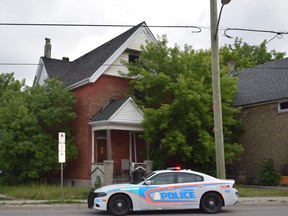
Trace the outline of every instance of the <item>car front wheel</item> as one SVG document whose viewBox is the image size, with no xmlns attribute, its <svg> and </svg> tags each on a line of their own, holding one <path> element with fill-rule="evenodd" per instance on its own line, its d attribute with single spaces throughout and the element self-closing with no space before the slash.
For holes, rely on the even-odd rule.
<svg viewBox="0 0 288 216">
<path fill-rule="evenodd" d="M 221 195 L 219 195 L 215 193 L 207 193 L 202 197 L 200 206 L 202 211 L 206 213 L 213 214 L 214 214 L 218 213 L 221 209 L 223 205 L 223 202 L 220 196 Z"/>
<path fill-rule="evenodd" d="M 126 215 L 130 212 L 131 208 L 131 202 L 129 198 L 125 195 L 121 194 L 117 194 L 117 195 L 112 196 L 109 201 L 108 206 L 110 212 L 114 215 L 121 216 Z"/>
</svg>

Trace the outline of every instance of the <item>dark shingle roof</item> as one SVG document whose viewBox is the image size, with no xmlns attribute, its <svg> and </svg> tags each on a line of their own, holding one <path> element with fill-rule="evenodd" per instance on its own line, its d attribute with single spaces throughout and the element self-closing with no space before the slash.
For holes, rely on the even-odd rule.
<svg viewBox="0 0 288 216">
<path fill-rule="evenodd" d="M 288 99 L 288 58 L 283 59 L 264 64 L 251 68 L 243 70 L 238 72 L 238 93 L 236 97 L 235 104 L 237 106 L 245 106 L 263 103 L 285 99 Z"/>
<path fill-rule="evenodd" d="M 64 60 L 50 59 L 42 57 L 49 77 L 52 76 L 56 76 L 63 82 L 65 86 L 69 86 L 74 84 L 78 82 L 89 78 L 112 56 L 133 34 L 137 29 L 147 23 L 143 22 L 139 24 L 100 46 L 75 60 L 70 62 Z"/>
<path fill-rule="evenodd" d="M 92 118 L 90 122 L 105 121 L 109 120 L 109 119 L 123 104 L 127 101 L 129 97 L 126 97 L 120 100 L 112 100 L 99 112 Z"/>
<path fill-rule="evenodd" d="M 66 60 L 66 61 L 55 59 L 50 58 L 42 57 L 42 60 L 48 73 L 49 77 L 55 77 L 62 81 L 69 73 L 73 66 L 73 63 Z"/>
</svg>

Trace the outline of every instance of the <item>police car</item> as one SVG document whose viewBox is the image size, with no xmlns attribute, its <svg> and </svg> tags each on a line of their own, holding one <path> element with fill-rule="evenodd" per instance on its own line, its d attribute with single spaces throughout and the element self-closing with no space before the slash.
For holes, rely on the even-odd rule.
<svg viewBox="0 0 288 216">
<path fill-rule="evenodd" d="M 163 210 L 192 209 L 201 209 L 204 213 L 214 214 L 219 212 L 223 206 L 227 206 L 236 204 L 238 200 L 238 192 L 234 187 L 235 180 L 221 180 L 202 173 L 189 170 L 182 170 L 179 168 L 173 168 L 171 169 L 154 171 L 143 178 L 140 182 L 133 184 L 117 184 L 104 186 L 95 190 L 91 189 L 88 198 L 88 207 L 95 209 L 107 211 L 115 215 L 125 215 L 133 211 Z"/>
</svg>

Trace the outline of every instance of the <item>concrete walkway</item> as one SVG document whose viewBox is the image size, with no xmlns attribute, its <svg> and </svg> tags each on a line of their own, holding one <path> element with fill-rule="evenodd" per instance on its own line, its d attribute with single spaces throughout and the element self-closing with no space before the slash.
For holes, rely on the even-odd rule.
<svg viewBox="0 0 288 216">
<path fill-rule="evenodd" d="M 238 205 L 239 204 L 247 205 L 256 204 L 288 204 L 288 197 L 239 197 Z"/>
</svg>

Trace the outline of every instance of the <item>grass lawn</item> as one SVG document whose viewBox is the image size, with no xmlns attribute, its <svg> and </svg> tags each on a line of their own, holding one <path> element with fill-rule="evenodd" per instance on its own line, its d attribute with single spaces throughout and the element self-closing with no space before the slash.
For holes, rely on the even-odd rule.
<svg viewBox="0 0 288 216">
<path fill-rule="evenodd" d="M 273 188 L 265 187 L 254 187 L 250 186 L 236 185 L 236 188 L 239 192 L 239 197 L 275 197 L 288 196 L 288 188 L 284 189 L 280 187 L 279 188 L 275 187 Z"/>
<path fill-rule="evenodd" d="M 3 194 L 7 196 L 7 197 L 11 197 L 19 199 L 43 200 L 60 200 L 61 198 L 61 189 L 60 185 L 37 184 L 33 184 L 33 185 L 26 186 L 28 185 L 22 186 L 1 186 L 0 184 L 0 194 Z M 65 187 L 65 185 L 63 190 L 64 194 L 64 198 L 65 200 L 86 199 L 90 189 L 89 187 Z"/>
<path fill-rule="evenodd" d="M 11 197 L 19 199 L 46 200 L 60 200 L 61 194 L 60 185 L 36 184 L 26 186 L 0 186 L 0 194 L 4 194 L 8 197 Z M 273 197 L 288 196 L 288 189 L 273 188 L 273 189 L 257 187 L 251 187 L 240 185 L 236 185 L 236 188 L 239 192 L 239 197 Z M 69 200 L 86 199 L 90 189 L 89 187 L 74 187 L 68 186 L 64 188 L 64 199 Z M 1 198 L 4 199 L 6 198 Z"/>
</svg>

